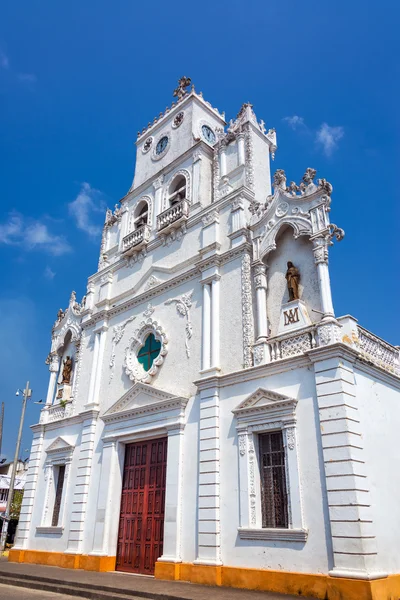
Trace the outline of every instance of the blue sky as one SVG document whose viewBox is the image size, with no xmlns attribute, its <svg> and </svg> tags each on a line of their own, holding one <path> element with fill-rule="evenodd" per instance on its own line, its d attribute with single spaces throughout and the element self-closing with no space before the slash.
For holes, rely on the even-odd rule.
<svg viewBox="0 0 400 600">
<path fill-rule="evenodd" d="M 2 268 L 0 295 L 1 348 L 0 353 L 0 400 L 7 404 L 3 452 L 13 454 L 21 402 L 14 392 L 30 378 L 35 400 L 45 398 L 49 374 L 44 361 L 50 348 L 50 333 L 58 308 L 67 306 L 71 289 L 75 289 L 79 298 L 85 293 L 87 277 L 96 270 L 105 206 L 112 206 L 127 192 L 133 177 L 136 133 L 170 103 L 178 77 L 187 74 L 210 102 L 233 118 L 244 101 L 251 101 L 258 117 L 277 130 L 279 148 L 272 169 L 285 168 L 289 180 L 299 181 L 306 168 L 313 167 L 334 186 L 331 220 L 346 231 L 345 240 L 333 248 L 330 255 L 332 285 L 336 315 L 353 314 L 361 324 L 392 343 L 400 344 L 399 321 L 395 311 L 400 278 L 397 271 L 399 206 L 397 176 L 399 154 L 398 135 L 399 50 L 395 25 L 400 15 L 398 2 L 266 0 L 182 2 L 148 2 L 88 0 L 64 3 L 47 1 L 2 1 L 0 8 L 0 253 Z M 29 447 L 31 438 L 28 425 L 38 421 L 39 407 L 32 404 L 28 409 L 22 451 Z"/>
</svg>

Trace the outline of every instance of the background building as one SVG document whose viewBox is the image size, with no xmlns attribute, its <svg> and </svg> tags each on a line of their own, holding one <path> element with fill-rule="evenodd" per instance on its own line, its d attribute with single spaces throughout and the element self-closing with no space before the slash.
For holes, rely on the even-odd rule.
<svg viewBox="0 0 400 600">
<path fill-rule="evenodd" d="M 398 452 L 391 442 L 396 431 L 399 395 L 399 350 L 362 328 L 352 316 L 336 317 L 332 303 L 328 263 L 329 247 L 345 233 L 330 221 L 332 186 L 308 167 L 300 183 L 288 182 L 283 170 L 276 171 L 271 182 L 270 161 L 277 149 L 276 132 L 258 121 L 250 104 L 245 104 L 227 126 L 224 115 L 193 90 L 186 92 L 189 81 L 183 77 L 175 93 L 177 101 L 138 135 L 136 169 L 132 187 L 113 212 L 107 211 L 97 273 L 89 277 L 86 297 L 79 304 L 73 292 L 67 310 L 58 310 L 49 357 L 50 380 L 46 404 L 34 432 L 26 490 L 16 545 L 9 558 L 13 560 L 101 570 L 123 570 L 160 577 L 335 598 L 341 593 L 368 594 L 372 585 L 386 593 L 398 585 L 399 557 L 394 551 L 400 532 L 394 484 Z"/>
</svg>

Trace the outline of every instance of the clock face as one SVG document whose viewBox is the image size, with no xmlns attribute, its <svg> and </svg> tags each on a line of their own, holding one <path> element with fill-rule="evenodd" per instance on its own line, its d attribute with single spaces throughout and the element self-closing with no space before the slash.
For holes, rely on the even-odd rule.
<svg viewBox="0 0 400 600">
<path fill-rule="evenodd" d="M 210 127 L 206 125 L 203 125 L 202 128 L 202 133 L 205 140 L 211 144 L 214 144 L 216 140 L 215 134 L 214 133 Z"/>
<path fill-rule="evenodd" d="M 158 155 L 162 153 L 166 148 L 168 144 L 168 136 L 163 136 L 159 141 L 157 144 L 156 148 L 156 152 Z"/>
</svg>

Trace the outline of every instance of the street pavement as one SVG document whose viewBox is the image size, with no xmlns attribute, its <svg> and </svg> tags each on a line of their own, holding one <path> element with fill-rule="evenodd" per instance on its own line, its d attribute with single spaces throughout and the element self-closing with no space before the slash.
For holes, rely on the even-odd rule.
<svg viewBox="0 0 400 600">
<path fill-rule="evenodd" d="M 57 594 L 53 592 L 48 592 L 40 590 L 35 590 L 26 588 L 4 585 L 0 584 L 0 600 L 72 600 L 77 598 L 70 595 Z M 80 600 L 85 600 L 81 598 Z"/>
</svg>

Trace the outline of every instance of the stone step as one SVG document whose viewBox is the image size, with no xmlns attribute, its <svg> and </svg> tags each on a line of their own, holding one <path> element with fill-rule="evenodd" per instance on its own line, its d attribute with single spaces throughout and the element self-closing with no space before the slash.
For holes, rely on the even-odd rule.
<svg viewBox="0 0 400 600">
<path fill-rule="evenodd" d="M 103 586 L 99 586 L 92 584 L 82 584 L 72 581 L 64 581 L 42 577 L 23 574 L 16 575 L 9 573 L 0 573 L 0 582 L 1 584 L 40 590 L 84 598 L 87 600 L 143 600 L 143 598 L 147 598 L 151 600 L 186 600 L 185 598 L 181 598 L 167 594 L 152 593 L 143 591 L 125 589 L 116 589 L 115 587 Z"/>
</svg>

